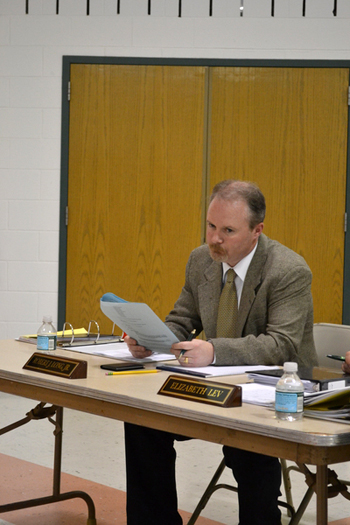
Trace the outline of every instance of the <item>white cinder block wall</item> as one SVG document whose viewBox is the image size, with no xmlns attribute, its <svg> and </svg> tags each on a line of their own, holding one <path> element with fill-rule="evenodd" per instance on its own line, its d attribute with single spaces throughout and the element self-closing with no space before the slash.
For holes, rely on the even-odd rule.
<svg viewBox="0 0 350 525">
<path fill-rule="evenodd" d="M 43 314 L 51 314 L 57 321 L 58 275 L 58 238 L 60 171 L 61 82 L 63 55 L 220 58 L 307 59 L 350 59 L 350 0 L 306 0 L 306 8 L 303 14 L 303 0 L 162 0 L 150 0 L 151 14 L 148 13 L 149 0 L 58 0 L 60 14 L 56 14 L 56 0 L 0 0 L 0 338 L 14 338 L 21 334 L 36 332 Z M 271 16 L 271 6 L 274 2 L 274 17 Z M 239 12 L 243 4 L 243 17 Z M 336 16 L 332 13 L 336 5 Z"/>
</svg>

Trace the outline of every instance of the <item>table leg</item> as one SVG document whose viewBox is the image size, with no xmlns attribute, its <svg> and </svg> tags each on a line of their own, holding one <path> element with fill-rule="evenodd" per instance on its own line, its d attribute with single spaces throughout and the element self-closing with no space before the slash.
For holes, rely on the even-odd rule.
<svg viewBox="0 0 350 525">
<path fill-rule="evenodd" d="M 317 512 L 317 525 L 327 525 L 328 521 L 328 468 L 326 464 L 321 466 L 317 466 L 316 475 L 316 490 L 317 504 L 316 508 Z"/>
<path fill-rule="evenodd" d="M 54 457 L 53 482 L 53 495 L 56 496 L 60 494 L 61 472 L 62 445 L 63 423 L 63 407 L 57 407 L 56 412 L 55 438 Z"/>
<path fill-rule="evenodd" d="M 47 417 L 55 426 L 55 445 L 54 458 L 53 481 L 53 492 L 52 496 L 37 498 L 0 505 L 0 514 L 7 512 L 49 504 L 81 497 L 86 502 L 88 509 L 88 514 L 87 525 L 96 525 L 95 508 L 92 498 L 87 493 L 80 491 L 72 491 L 64 493 L 60 493 L 61 469 L 62 443 L 63 415 L 63 407 L 54 406 L 44 409 L 45 403 L 40 403 L 37 407 L 27 414 L 27 416 L 21 420 L 0 430 L 0 435 L 19 427 L 20 426 L 27 423 L 32 419 L 42 419 Z M 56 420 L 54 421 L 50 418 L 56 413 Z"/>
</svg>

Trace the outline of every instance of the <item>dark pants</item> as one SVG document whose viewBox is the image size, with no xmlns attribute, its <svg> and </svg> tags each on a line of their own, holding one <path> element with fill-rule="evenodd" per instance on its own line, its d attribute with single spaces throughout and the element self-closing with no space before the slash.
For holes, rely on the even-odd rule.
<svg viewBox="0 0 350 525">
<path fill-rule="evenodd" d="M 125 423 L 125 432 L 126 462 L 127 478 L 127 525 L 182 525 L 182 519 L 178 512 L 175 472 L 176 453 L 174 447 L 174 440 L 185 440 L 189 438 L 165 432 Z M 226 464 L 232 470 L 238 486 L 239 514 L 239 525 L 281 525 L 281 514 L 276 502 L 280 495 L 281 471 L 279 460 L 271 457 L 224 446 L 223 451 Z"/>
</svg>

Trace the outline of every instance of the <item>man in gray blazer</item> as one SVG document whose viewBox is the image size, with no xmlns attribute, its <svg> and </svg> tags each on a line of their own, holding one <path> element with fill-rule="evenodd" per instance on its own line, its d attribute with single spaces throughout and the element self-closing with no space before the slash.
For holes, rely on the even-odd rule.
<svg viewBox="0 0 350 525">
<path fill-rule="evenodd" d="M 185 283 L 179 298 L 166 319 L 166 323 L 182 342 L 173 345 L 172 350 L 181 364 L 188 366 L 263 364 L 268 365 L 281 365 L 287 361 L 296 361 L 301 366 L 312 366 L 318 363 L 313 338 L 313 310 L 311 292 L 311 272 L 303 258 L 277 242 L 271 240 L 262 233 L 265 214 L 265 199 L 260 190 L 252 183 L 229 180 L 216 185 L 211 196 L 207 217 L 207 244 L 194 250 L 187 263 Z M 125 431 L 127 478 L 127 525 L 181 525 L 182 521 L 177 509 L 174 440 L 186 439 L 169 433 L 126 424 Z M 223 450 L 227 467 L 231 467 L 238 486 L 239 512 L 239 525 L 280 525 L 281 516 L 277 503 L 280 493 L 281 473 L 278 459 L 225 446 Z M 221 292 L 229 269 L 234 269 L 235 306 L 232 310 L 235 320 L 230 337 L 218 333 Z M 135 340 L 125 338 L 134 357 L 150 356 L 151 352 L 137 345 Z M 206 337 L 185 341 L 193 330 L 198 334 L 203 332 Z"/>
</svg>

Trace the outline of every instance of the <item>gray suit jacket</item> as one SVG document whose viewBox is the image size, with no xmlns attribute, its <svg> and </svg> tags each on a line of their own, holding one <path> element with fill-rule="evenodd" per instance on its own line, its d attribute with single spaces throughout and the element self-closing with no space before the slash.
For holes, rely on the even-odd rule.
<svg viewBox="0 0 350 525">
<path fill-rule="evenodd" d="M 200 246 L 192 252 L 186 267 L 186 280 L 180 296 L 166 320 L 166 324 L 181 340 L 185 340 L 194 328 L 199 333 L 204 330 L 206 338 L 211 340 L 215 350 L 216 365 L 236 365 L 249 364 L 281 365 L 287 361 L 297 361 L 300 367 L 317 365 L 317 359 L 313 337 L 313 308 L 311 292 L 312 274 L 304 259 L 293 251 L 262 234 L 259 238 L 257 249 L 250 264 L 243 287 L 239 310 L 236 338 L 216 338 L 216 325 L 222 282 L 222 264 L 212 260 L 207 245 Z"/>
</svg>

